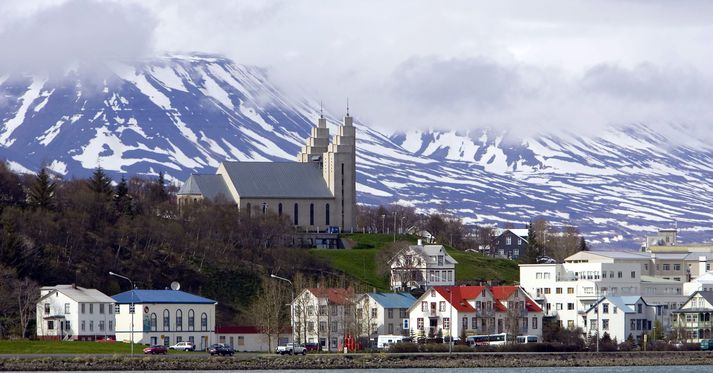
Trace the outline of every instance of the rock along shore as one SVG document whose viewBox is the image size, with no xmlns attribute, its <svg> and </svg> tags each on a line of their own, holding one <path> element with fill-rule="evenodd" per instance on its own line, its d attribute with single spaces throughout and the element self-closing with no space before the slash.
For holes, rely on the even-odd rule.
<svg viewBox="0 0 713 373">
<path fill-rule="evenodd" d="M 421 354 L 318 354 L 303 356 L 288 356 L 256 355 L 228 357 L 189 356 L 173 357 L 160 357 L 150 356 L 133 358 L 126 356 L 104 357 L 81 356 L 71 357 L 64 356 L 32 357 L 8 357 L 0 359 L 0 371 L 54 371 L 109 370 L 119 371 L 134 370 L 245 370 L 268 369 L 358 369 L 381 368 L 472 368 L 495 367 L 572 367 L 595 366 L 648 366 L 671 365 L 713 365 L 713 352 L 695 351 L 657 351 L 653 352 L 565 353 L 462 353 L 450 355 L 441 353 Z"/>
</svg>

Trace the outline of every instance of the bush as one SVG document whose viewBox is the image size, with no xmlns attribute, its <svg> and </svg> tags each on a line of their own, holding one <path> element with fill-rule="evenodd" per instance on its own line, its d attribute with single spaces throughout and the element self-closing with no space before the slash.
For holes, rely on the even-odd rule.
<svg viewBox="0 0 713 373">
<path fill-rule="evenodd" d="M 427 343 L 420 346 L 420 351 L 423 352 L 448 352 L 449 350 L 448 344 Z"/>
<path fill-rule="evenodd" d="M 407 342 L 403 343 L 399 343 L 393 344 L 389 347 L 388 352 L 393 353 L 400 353 L 419 352 L 419 345 L 410 342 Z"/>
</svg>

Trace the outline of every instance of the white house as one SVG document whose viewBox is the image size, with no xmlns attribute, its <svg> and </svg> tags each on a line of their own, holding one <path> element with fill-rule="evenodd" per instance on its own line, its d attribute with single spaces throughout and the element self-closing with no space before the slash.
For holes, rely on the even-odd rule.
<svg viewBox="0 0 713 373">
<path fill-rule="evenodd" d="M 691 295 L 679 310 L 673 311 L 672 323 L 679 339 L 684 339 L 690 342 L 700 342 L 701 339 L 708 339 L 713 338 L 713 291 L 698 291 Z"/>
<path fill-rule="evenodd" d="M 114 295 L 116 324 L 116 338 L 120 341 L 131 341 L 133 320 L 133 339 L 135 343 L 156 345 L 161 344 L 167 346 L 183 341 L 191 341 L 199 351 L 204 349 L 215 341 L 215 311 L 216 301 L 178 290 L 141 290 L 136 289 Z M 130 313 L 130 306 L 133 302 L 136 313 Z"/>
<path fill-rule="evenodd" d="M 108 296 L 95 289 L 88 289 L 73 285 L 67 285 L 45 286 L 40 289 L 40 298 L 37 302 L 36 322 L 37 328 L 37 335 L 39 339 L 83 340 L 107 340 L 115 338 L 115 331 L 114 300 Z"/>
<path fill-rule="evenodd" d="M 231 345 L 236 351 L 243 352 L 271 352 L 279 345 L 284 345 L 292 340 L 292 334 L 290 330 L 281 331 L 280 335 L 275 335 L 270 338 L 256 327 L 250 326 L 224 326 L 216 328 L 216 338 L 218 343 L 225 343 Z"/>
<path fill-rule="evenodd" d="M 541 336 L 543 311 L 527 293 L 517 286 L 440 286 L 429 288 L 409 309 L 409 317 L 411 329 L 411 334 L 417 337 L 435 337 L 440 335 L 444 337 L 451 335 L 455 338 L 465 336 L 501 333 L 508 333 L 518 335 L 534 335 Z"/>
<path fill-rule="evenodd" d="M 408 292 L 396 293 L 391 293 L 374 292 L 363 294 L 357 305 L 357 318 L 366 326 L 362 328 L 362 335 L 373 337 L 380 335 L 409 335 L 408 309 L 416 302 L 416 298 Z"/>
<path fill-rule="evenodd" d="M 391 288 L 394 290 L 405 290 L 419 287 L 424 289 L 430 286 L 446 286 L 455 284 L 455 266 L 458 262 L 450 256 L 442 245 L 423 245 L 420 239 L 417 245 L 411 245 L 397 253 L 390 261 L 391 275 Z"/>
<path fill-rule="evenodd" d="M 622 343 L 631 335 L 637 343 L 641 342 L 642 336 L 647 333 L 651 333 L 657 319 L 661 322 L 661 308 L 649 305 L 641 296 L 607 296 L 600 299 L 584 312 L 582 316 L 585 333 L 590 336 L 595 336 L 599 331 L 600 338 L 606 331 L 612 339 L 616 338 L 617 342 Z"/>
<path fill-rule="evenodd" d="M 302 291 L 292 302 L 293 312 L 293 323 L 295 330 L 295 339 L 300 342 L 311 343 L 318 343 L 324 351 L 340 351 L 347 337 L 351 338 L 360 334 L 360 326 L 357 322 L 355 304 L 358 297 L 351 289 L 331 288 L 309 288 Z"/>
</svg>

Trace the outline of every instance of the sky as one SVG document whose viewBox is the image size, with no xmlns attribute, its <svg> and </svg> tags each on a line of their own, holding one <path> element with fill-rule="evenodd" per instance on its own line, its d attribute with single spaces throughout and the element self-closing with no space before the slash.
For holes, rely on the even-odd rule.
<svg viewBox="0 0 713 373">
<path fill-rule="evenodd" d="M 691 0 L 507 1 L 318 1 L 314 0 L 256 1 L 216 0 L 205 2 L 182 0 L 6 0 L 0 3 L 0 50 L 4 51 L 0 69 L 58 68 L 73 62 L 146 59 L 166 53 L 199 52 L 222 54 L 238 63 L 264 67 L 274 81 L 290 94 L 320 100 L 336 115 L 343 115 L 347 99 L 356 118 L 384 131 L 429 128 L 466 131 L 478 128 L 496 128 L 525 134 L 560 131 L 597 132 L 609 125 L 644 123 L 667 131 L 673 123 L 679 129 L 666 135 L 682 137 L 694 135 L 707 137 L 713 116 L 713 2 Z"/>
</svg>

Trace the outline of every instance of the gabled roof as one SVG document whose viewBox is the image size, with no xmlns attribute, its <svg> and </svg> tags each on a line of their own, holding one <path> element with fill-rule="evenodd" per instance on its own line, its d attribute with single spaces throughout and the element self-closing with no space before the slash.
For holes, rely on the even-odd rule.
<svg viewBox="0 0 713 373">
<path fill-rule="evenodd" d="M 432 256 L 444 255 L 444 263 L 459 264 L 456 260 L 448 254 L 443 245 L 411 245 L 408 247 L 418 254 L 427 259 Z"/>
<path fill-rule="evenodd" d="M 40 300 L 44 299 L 56 292 L 60 292 L 71 299 L 79 303 L 114 303 L 114 299 L 95 289 L 89 289 L 71 285 L 58 285 L 54 286 L 46 286 L 39 289 L 42 291 L 49 291 L 49 293 L 43 296 Z"/>
<path fill-rule="evenodd" d="M 507 311 L 507 308 L 500 304 L 500 303 L 508 300 L 513 294 L 522 289 L 517 286 L 490 286 L 489 289 L 492 293 L 495 299 L 497 300 L 496 305 L 496 309 L 499 311 Z M 525 298 L 525 306 L 529 312 L 542 312 L 541 307 L 532 299 L 528 295 L 523 289 L 522 292 Z"/>
<path fill-rule="evenodd" d="M 588 313 L 604 300 L 608 301 L 615 306 L 620 310 L 625 313 L 634 313 L 637 311 L 631 306 L 637 303 L 640 299 L 646 304 L 647 304 L 645 300 L 640 296 L 605 296 L 605 297 L 592 304 L 585 312 Z"/>
<path fill-rule="evenodd" d="M 375 292 L 365 294 L 370 297 L 384 308 L 408 308 L 416 302 L 416 298 L 408 292 L 394 293 L 390 293 Z"/>
<path fill-rule="evenodd" d="M 112 297 L 118 304 L 128 304 L 132 303 L 143 304 L 151 303 L 166 304 L 217 304 L 216 300 L 213 300 L 178 290 L 142 290 L 136 289 L 117 294 Z"/>
<path fill-rule="evenodd" d="M 498 230 L 496 238 L 499 237 L 508 232 L 510 232 L 526 241 L 527 241 L 528 235 L 528 229 L 522 229 L 507 228 L 503 229 Z"/>
<path fill-rule="evenodd" d="M 352 289 L 335 288 L 310 288 L 306 290 L 311 292 L 315 297 L 320 298 L 327 298 L 329 303 L 336 304 L 348 304 L 350 301 L 350 297 L 354 294 Z"/>
<path fill-rule="evenodd" d="M 334 198 L 324 179 L 321 168 L 313 162 L 304 163 L 300 162 L 224 162 L 223 165 L 228 174 L 227 182 L 232 182 L 241 198 Z"/>
<path fill-rule="evenodd" d="M 222 175 L 218 174 L 192 174 L 186 181 L 176 194 L 181 195 L 201 195 L 205 198 L 211 200 L 221 196 L 231 202 L 235 202 L 232 195 L 229 191 Z"/>
<path fill-rule="evenodd" d="M 445 300 L 450 302 L 455 309 L 461 312 L 476 312 L 476 309 L 472 305 L 468 303 L 468 300 L 475 299 L 485 291 L 488 291 L 487 287 L 483 286 L 434 286 L 433 289 L 439 293 Z"/>
</svg>

